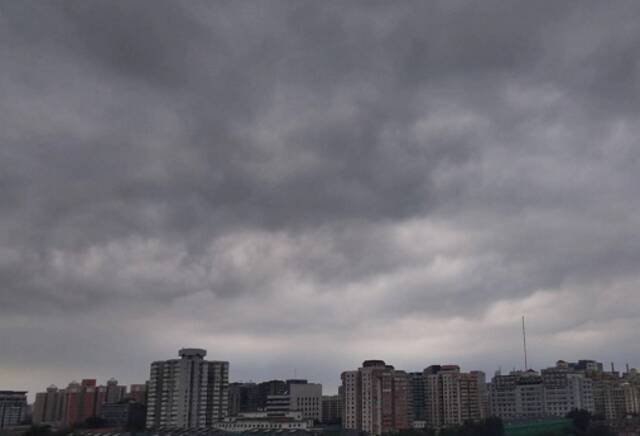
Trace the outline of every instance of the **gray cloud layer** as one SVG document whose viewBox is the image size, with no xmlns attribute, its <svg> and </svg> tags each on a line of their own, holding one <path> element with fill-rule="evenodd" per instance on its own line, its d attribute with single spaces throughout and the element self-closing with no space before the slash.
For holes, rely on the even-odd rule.
<svg viewBox="0 0 640 436">
<path fill-rule="evenodd" d="M 183 344 L 209 348 L 211 357 L 230 360 L 235 379 L 305 376 L 335 388 L 340 371 L 370 357 L 381 357 L 401 367 L 419 369 L 433 362 L 452 361 L 488 370 L 519 365 L 518 319 L 525 312 L 530 320 L 532 354 L 538 367 L 559 358 L 591 357 L 638 363 L 640 231 L 639 112 L 640 6 L 635 2 L 338 2 L 18 2 L 0 1 L 0 281 L 0 386 L 35 389 L 85 376 L 116 376 L 129 383 L 146 378 L 150 360 L 172 357 Z"/>
</svg>

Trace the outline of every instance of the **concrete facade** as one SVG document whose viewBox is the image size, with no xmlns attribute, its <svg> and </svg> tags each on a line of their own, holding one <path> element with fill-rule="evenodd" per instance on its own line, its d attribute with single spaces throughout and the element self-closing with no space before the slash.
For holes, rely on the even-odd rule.
<svg viewBox="0 0 640 436">
<path fill-rule="evenodd" d="M 595 409 L 593 381 L 585 376 L 581 370 L 576 370 L 565 362 L 561 361 L 556 367 L 544 369 L 540 373 L 530 370 L 525 372 L 515 371 L 508 375 L 496 374 L 492 380 L 489 390 L 490 405 L 491 413 L 506 421 L 536 419 L 548 417 L 565 417 L 571 410 L 582 409 L 594 413 Z M 585 367 L 591 361 L 581 361 Z"/>
<path fill-rule="evenodd" d="M 364 362 L 361 368 L 356 371 L 347 371 L 342 373 L 342 413 L 343 425 L 344 429 L 362 431 L 376 435 L 410 428 L 409 376 L 403 371 L 397 371 L 391 366 L 380 360 L 370 360 Z"/>
<path fill-rule="evenodd" d="M 426 425 L 431 428 L 439 429 L 451 426 L 461 425 L 466 421 L 477 421 L 483 419 L 487 416 L 486 405 L 486 385 L 484 373 L 475 370 L 469 373 L 463 373 L 457 365 L 434 365 L 424 369 L 425 385 Z"/>
<path fill-rule="evenodd" d="M 0 393 L 0 428 L 12 427 L 20 424 L 23 419 L 25 419 L 27 411 L 27 391 L 16 391 L 2 390 Z"/>
<path fill-rule="evenodd" d="M 200 349 L 181 349 L 179 353 L 180 359 L 152 362 L 150 372 L 150 380 L 147 399 L 147 428 L 154 428 L 164 427 L 171 428 L 200 428 L 211 427 L 213 423 L 226 418 L 228 413 L 228 379 L 229 363 L 224 361 L 208 361 L 204 359 L 207 351 Z"/>
</svg>

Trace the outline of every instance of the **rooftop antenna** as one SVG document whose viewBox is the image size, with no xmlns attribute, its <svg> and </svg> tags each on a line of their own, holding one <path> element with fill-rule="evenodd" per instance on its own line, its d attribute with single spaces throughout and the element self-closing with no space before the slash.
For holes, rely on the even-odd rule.
<svg viewBox="0 0 640 436">
<path fill-rule="evenodd" d="M 528 369 L 527 347 L 526 342 L 526 336 L 525 321 L 525 317 L 523 314 L 522 319 L 522 330 L 523 340 L 524 360 L 524 370 L 527 371 Z"/>
</svg>

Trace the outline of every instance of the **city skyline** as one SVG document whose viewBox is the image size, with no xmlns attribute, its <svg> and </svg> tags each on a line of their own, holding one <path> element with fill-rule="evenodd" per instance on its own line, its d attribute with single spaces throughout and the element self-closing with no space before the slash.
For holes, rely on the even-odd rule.
<svg viewBox="0 0 640 436">
<path fill-rule="evenodd" d="M 341 384 L 341 374 L 347 369 L 343 368 L 336 375 L 337 382 L 325 384 L 309 376 L 304 371 L 304 367 L 296 371 L 293 376 L 272 377 L 268 376 L 261 378 L 252 377 L 245 379 L 233 377 L 233 365 L 229 365 L 229 383 L 265 383 L 271 381 L 288 381 L 303 380 L 320 384 L 323 388 L 323 395 L 338 395 L 338 389 Z M 414 367 L 405 367 L 398 364 L 396 369 L 410 373 L 421 372 L 432 365 L 451 365 L 456 366 L 465 371 L 482 371 L 489 379 L 495 374 L 507 375 L 513 372 L 525 372 L 524 366 L 508 368 L 497 366 L 490 368 L 469 367 L 456 362 L 433 360 Z M 97 377 L 93 374 L 79 374 L 74 378 L 57 383 L 53 381 L 45 385 L 38 386 L 34 391 L 27 391 L 31 403 L 37 392 L 43 392 L 45 387 L 55 387 L 63 390 L 66 386 L 85 380 L 104 380 L 107 384 L 112 381 L 121 382 L 121 386 L 130 387 L 139 386 L 149 381 L 148 364 L 146 378 L 144 378 L 130 382 L 121 380 L 114 376 L 102 377 Z M 630 369 L 635 369 L 639 366 L 628 362 L 619 365 L 612 361 L 602 361 L 583 356 L 575 359 L 560 359 L 543 363 L 539 366 L 529 366 L 528 370 L 537 372 L 559 362 L 598 362 L 604 366 L 600 369 L 606 372 L 614 370 L 621 374 L 625 373 Z M 378 361 L 370 357 L 362 361 Z M 390 359 L 382 359 L 381 361 L 393 361 Z M 359 365 L 357 361 L 350 366 Z M 198 349 L 193 346 L 186 349 Z M 161 358 L 156 362 L 163 362 Z"/>
<path fill-rule="evenodd" d="M 81 377 L 116 378 L 126 385 L 146 381 L 149 362 L 166 358 L 185 345 L 208 350 L 208 358 L 231 362 L 230 380 L 308 378 L 335 394 L 341 371 L 379 357 L 403 369 L 420 371 L 428 364 L 450 363 L 490 373 L 522 368 L 521 316 L 527 316 L 528 366 L 542 368 L 559 358 L 640 365 L 640 230 L 640 123 L 640 3 L 636 1 L 479 1 L 203 1 L 138 0 L 0 1 L 0 389 L 34 392 Z"/>
<path fill-rule="evenodd" d="M 527 421 L 561 419 L 578 410 L 606 419 L 609 425 L 617 426 L 640 413 L 640 372 L 626 364 L 623 373 L 594 360 L 583 359 L 573 362 L 558 359 L 554 365 L 538 370 L 529 369 L 504 373 L 497 371 L 488 381 L 485 372 L 474 370 L 466 371 L 456 364 L 432 364 L 419 371 L 407 371 L 382 360 L 365 360 L 358 369 L 346 369 L 340 374 L 341 384 L 338 395 L 323 395 L 322 385 L 305 379 L 273 380 L 257 383 L 229 383 L 229 362 L 205 359 L 208 350 L 182 347 L 172 359 L 151 362 L 148 383 L 132 385 L 130 392 L 114 378 L 100 386 L 95 379 L 82 379 L 81 383 L 74 381 L 62 390 L 52 386 L 37 394 L 31 416 L 34 424 L 73 427 L 96 419 L 120 428 L 127 426 L 152 429 L 215 429 L 229 431 L 246 431 L 259 428 L 303 430 L 340 424 L 345 431 L 362 431 L 372 435 L 412 429 L 443 429 L 462 425 L 466 422 L 503 422 L 511 426 Z M 25 392 L 0 391 L 3 395 L 2 422 L 6 426 L 19 424 L 28 413 Z"/>
</svg>

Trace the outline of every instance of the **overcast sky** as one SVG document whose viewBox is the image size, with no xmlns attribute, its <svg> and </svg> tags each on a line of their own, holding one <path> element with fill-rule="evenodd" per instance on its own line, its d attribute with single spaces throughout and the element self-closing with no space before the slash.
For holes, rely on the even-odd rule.
<svg viewBox="0 0 640 436">
<path fill-rule="evenodd" d="M 73 379 L 115 377 L 126 384 L 146 381 L 151 361 L 176 357 L 180 346 L 207 348 L 209 359 L 230 360 L 232 380 L 303 377 L 324 383 L 326 392 L 335 392 L 341 370 L 356 368 L 366 358 L 380 358 L 402 369 L 419 370 L 433 363 L 459 363 L 465 371 L 522 368 L 521 316 L 526 314 L 531 367 L 546 367 L 561 359 L 590 358 L 640 366 L 640 4 L 636 1 L 421 1 L 417 2 L 275 1 L 5 1 L 0 1 L 0 389 L 42 390 L 51 383 L 64 386 Z"/>
</svg>

